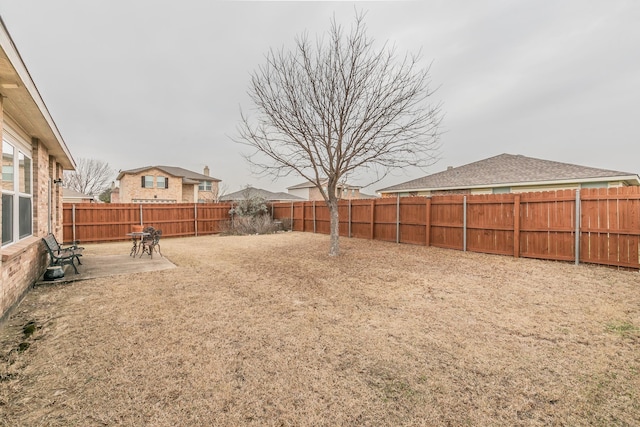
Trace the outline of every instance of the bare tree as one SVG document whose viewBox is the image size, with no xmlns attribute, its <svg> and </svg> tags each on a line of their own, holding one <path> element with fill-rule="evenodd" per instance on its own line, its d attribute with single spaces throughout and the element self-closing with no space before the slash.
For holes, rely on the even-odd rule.
<svg viewBox="0 0 640 427">
<path fill-rule="evenodd" d="M 442 105 L 427 102 L 434 92 L 429 89 L 429 68 L 419 67 L 420 57 L 407 54 L 399 59 L 395 49 L 386 43 L 376 50 L 372 39 L 367 36 L 363 13 L 356 13 L 355 21 L 347 35 L 333 16 L 327 38 L 319 38 L 313 44 L 306 34 L 296 37 L 293 51 L 270 50 L 266 57 L 266 63 L 253 72 L 248 92 L 258 116 L 253 120 L 242 112 L 236 141 L 250 146 L 255 150 L 246 158 L 259 172 L 277 177 L 297 174 L 315 184 L 330 210 L 330 255 L 339 255 L 338 198 L 336 190 L 347 177 L 359 171 L 375 176 L 374 183 L 393 169 L 408 166 L 427 167 L 437 160 Z"/>
<path fill-rule="evenodd" d="M 76 171 L 65 171 L 64 178 L 65 187 L 69 188 L 87 195 L 97 196 L 110 187 L 111 182 L 115 173 L 110 167 L 108 163 L 101 160 L 80 158 L 77 163 Z"/>
</svg>

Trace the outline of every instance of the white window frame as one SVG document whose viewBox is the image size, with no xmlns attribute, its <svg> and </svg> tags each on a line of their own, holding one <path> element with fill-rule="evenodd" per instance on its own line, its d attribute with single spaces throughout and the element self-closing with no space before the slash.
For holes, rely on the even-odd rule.
<svg viewBox="0 0 640 427">
<path fill-rule="evenodd" d="M 212 191 L 212 181 L 201 181 L 198 188 L 200 192 L 201 191 Z"/>
<path fill-rule="evenodd" d="M 34 227 L 33 224 L 34 196 L 33 179 L 34 165 L 31 146 L 8 126 L 6 122 L 3 125 L 3 129 L 2 142 L 7 144 L 13 147 L 13 189 L 1 189 L 2 196 L 7 195 L 11 196 L 13 200 L 12 223 L 12 237 L 9 241 L 2 243 L 2 247 L 6 247 L 32 236 Z M 29 226 L 29 233 L 21 237 L 20 234 L 20 199 L 30 199 Z M 30 164 L 28 180 L 28 193 L 20 191 L 21 170 L 20 169 L 20 153 L 29 160 Z M 7 236 L 1 236 L 3 240 Z"/>
<path fill-rule="evenodd" d="M 156 188 L 160 189 L 164 189 L 168 188 L 168 177 L 162 176 L 156 176 Z M 162 186 L 161 184 L 162 181 Z"/>
</svg>

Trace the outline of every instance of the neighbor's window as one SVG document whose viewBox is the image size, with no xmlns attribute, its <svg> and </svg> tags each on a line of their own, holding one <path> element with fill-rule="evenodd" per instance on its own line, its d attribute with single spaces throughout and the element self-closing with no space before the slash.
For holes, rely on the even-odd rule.
<svg viewBox="0 0 640 427">
<path fill-rule="evenodd" d="M 511 193 L 511 187 L 497 187 L 492 189 L 492 193 L 495 194 L 504 194 Z"/>
<path fill-rule="evenodd" d="M 13 243 L 32 234 L 32 163 L 30 158 L 14 145 L 3 139 L 2 152 L 2 246 Z"/>
<path fill-rule="evenodd" d="M 157 176 L 156 179 L 157 188 L 168 188 L 168 179 L 167 177 Z"/>
<path fill-rule="evenodd" d="M 199 190 L 202 191 L 211 191 L 212 189 L 212 185 L 211 181 L 201 181 L 199 185 Z"/>
<path fill-rule="evenodd" d="M 153 188 L 154 184 L 154 178 L 155 177 L 147 175 L 149 176 L 142 176 L 141 179 L 141 186 L 144 188 Z"/>
</svg>

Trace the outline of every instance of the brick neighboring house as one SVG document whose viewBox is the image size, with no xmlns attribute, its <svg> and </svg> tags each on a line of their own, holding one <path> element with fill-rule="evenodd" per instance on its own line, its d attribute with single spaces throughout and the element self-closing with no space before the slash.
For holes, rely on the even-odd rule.
<svg viewBox="0 0 640 427">
<path fill-rule="evenodd" d="M 0 292 L 0 320 L 4 319 L 23 296 L 43 274 L 48 264 L 48 256 L 41 238 L 51 232 L 62 242 L 62 189 L 57 183 L 61 182 L 64 170 L 75 170 L 75 163 L 31 77 L 4 23 L 0 17 L 0 134 L 2 138 L 2 172 L 0 176 L 1 207 Z"/>
<path fill-rule="evenodd" d="M 324 200 L 319 190 L 312 181 L 307 181 L 287 188 L 289 194 L 294 195 L 303 199 L 311 201 L 316 200 Z M 363 198 L 360 193 L 360 187 L 351 185 L 344 183 L 346 184 L 339 184 L 337 188 L 337 198 L 346 200 L 353 199 L 359 199 Z M 326 185 L 328 180 L 325 179 L 320 182 L 326 192 Z"/>
<path fill-rule="evenodd" d="M 217 202 L 219 195 L 219 186 L 220 180 L 209 175 L 209 168 L 205 166 L 203 174 L 198 173 L 178 167 L 166 166 L 149 166 L 120 172 L 117 178 L 120 184 L 118 188 L 114 189 L 111 194 L 111 203 L 206 203 Z"/>
<path fill-rule="evenodd" d="M 487 194 L 514 193 L 586 188 L 608 188 L 635 185 L 640 185 L 640 177 L 635 173 L 615 171 L 533 158 L 520 155 L 503 154 L 454 168 L 450 167 L 444 171 L 378 190 L 382 197 L 409 196 L 426 196 L 440 194 Z"/>
</svg>

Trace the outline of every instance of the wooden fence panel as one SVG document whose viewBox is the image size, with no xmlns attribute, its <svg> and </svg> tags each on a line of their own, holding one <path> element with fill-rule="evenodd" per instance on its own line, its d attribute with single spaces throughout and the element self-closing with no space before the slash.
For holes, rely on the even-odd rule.
<svg viewBox="0 0 640 427">
<path fill-rule="evenodd" d="M 373 209 L 373 204 L 371 200 L 351 200 L 351 236 L 358 238 L 370 238 L 373 225 L 371 221 Z"/>
<path fill-rule="evenodd" d="M 639 252 L 640 238 L 640 187 L 622 187 L 609 189 L 590 189 L 581 191 L 582 208 L 581 215 L 581 261 L 592 263 L 634 268 L 640 268 Z"/>
<path fill-rule="evenodd" d="M 432 246 L 461 250 L 463 249 L 463 210 L 464 196 L 458 195 L 452 196 L 438 196 L 432 198 L 431 209 L 431 221 L 430 240 Z"/>
<path fill-rule="evenodd" d="M 425 245 L 426 241 L 426 212 L 427 206 L 425 197 L 406 197 L 400 199 L 400 204 L 399 239 L 400 243 L 414 244 L 419 245 Z"/>
<path fill-rule="evenodd" d="M 386 199 L 379 199 L 375 201 L 374 208 L 374 216 L 375 220 L 374 227 L 374 239 L 378 240 L 395 242 L 397 238 L 396 230 L 397 218 L 396 220 L 397 204 L 397 198 L 388 198 Z"/>
<path fill-rule="evenodd" d="M 568 261 L 575 260 L 575 251 L 574 247 L 575 237 L 575 190 L 561 190 L 556 192 L 521 193 L 520 222 L 520 255 L 524 257 Z"/>
<path fill-rule="evenodd" d="M 500 194 L 498 195 L 475 195 L 467 197 L 467 250 L 477 252 L 507 255 L 513 255 L 514 251 L 514 194 Z"/>
<path fill-rule="evenodd" d="M 204 204 L 196 204 L 195 209 L 197 217 L 197 235 L 207 235 L 220 233 L 223 229 L 223 225 L 230 220 L 229 213 L 231 206 L 228 204 L 213 204 L 208 203 Z"/>
<path fill-rule="evenodd" d="M 81 203 L 77 204 L 63 204 L 63 238 L 65 242 L 75 240 L 87 243 L 128 240 L 126 234 L 130 232 L 133 225 L 139 225 L 152 226 L 162 230 L 164 237 L 192 236 L 196 234 L 196 208 L 198 217 L 197 222 L 198 234 L 210 234 L 219 232 L 222 222 L 229 220 L 230 204 L 195 204 L 191 203 L 179 204 L 100 204 Z"/>
</svg>

